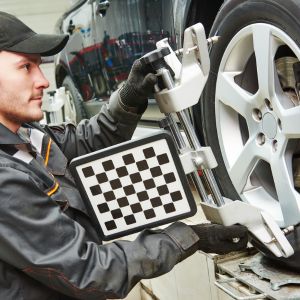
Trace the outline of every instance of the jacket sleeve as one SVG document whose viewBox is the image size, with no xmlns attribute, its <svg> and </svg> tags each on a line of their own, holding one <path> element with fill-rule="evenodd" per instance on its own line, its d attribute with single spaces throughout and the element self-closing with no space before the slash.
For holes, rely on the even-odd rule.
<svg viewBox="0 0 300 300">
<path fill-rule="evenodd" d="M 50 126 L 45 125 L 44 129 L 48 132 L 64 153 L 66 157 L 70 160 L 75 157 L 129 140 L 132 136 L 137 124 L 140 119 L 142 114 L 138 114 L 126 111 L 123 105 L 120 104 L 119 91 L 115 91 L 111 96 L 108 104 L 103 105 L 99 113 L 90 119 L 82 120 L 76 127 L 75 125 L 66 123 L 59 126 L 56 125 Z"/>
<path fill-rule="evenodd" d="M 0 177 L 2 185 L 0 192 L 1 205 L 0 216 L 0 239 L 1 243 L 0 252 L 0 259 L 8 263 L 38 281 L 62 293 L 75 298 L 88 300 L 124 297 L 140 279 L 156 277 L 171 270 L 175 264 L 196 251 L 198 238 L 191 228 L 182 223 L 174 223 L 165 230 L 156 231 L 148 230 L 141 233 L 135 241 L 117 241 L 103 245 L 99 245 L 88 239 L 84 228 L 67 216 L 54 201 L 51 197 L 47 196 L 34 178 L 19 170 L 0 165 Z"/>
</svg>

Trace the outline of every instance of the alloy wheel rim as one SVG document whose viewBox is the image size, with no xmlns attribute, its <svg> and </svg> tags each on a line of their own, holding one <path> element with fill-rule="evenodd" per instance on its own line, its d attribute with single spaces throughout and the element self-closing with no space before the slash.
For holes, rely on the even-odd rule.
<svg viewBox="0 0 300 300">
<path fill-rule="evenodd" d="M 288 49 L 298 62 L 300 55 L 299 49 L 293 40 L 284 32 L 278 28 L 269 24 L 257 23 L 248 26 L 239 31 L 228 44 L 221 61 L 217 78 L 215 106 L 217 131 L 222 156 L 230 178 L 235 188 L 242 200 L 250 203 L 270 213 L 280 226 L 284 226 L 299 223 L 300 219 L 299 213 L 300 195 L 294 186 L 293 169 L 293 159 L 295 154 L 299 149 L 297 144 L 300 137 L 300 117 L 300 106 L 293 103 L 284 89 L 276 67 L 276 61 L 280 49 Z M 251 59 L 255 62 L 249 67 Z M 253 70 L 245 73 L 246 68 Z M 238 78 L 243 78 L 239 82 Z"/>
</svg>

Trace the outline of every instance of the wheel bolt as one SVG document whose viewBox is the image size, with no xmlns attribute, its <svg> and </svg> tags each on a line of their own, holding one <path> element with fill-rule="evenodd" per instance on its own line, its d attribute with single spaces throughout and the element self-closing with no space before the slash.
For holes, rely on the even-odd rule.
<svg viewBox="0 0 300 300">
<path fill-rule="evenodd" d="M 275 151 L 276 153 L 278 146 L 278 141 L 276 140 L 275 139 L 272 143 L 274 153 Z"/>
<path fill-rule="evenodd" d="M 260 110 L 256 108 L 254 109 L 253 110 L 252 115 L 254 119 L 254 120 L 258 121 L 258 122 L 262 120 L 262 114 Z"/>
<path fill-rule="evenodd" d="M 278 126 L 281 131 L 282 129 L 282 124 L 280 119 L 278 119 Z"/>
<path fill-rule="evenodd" d="M 263 145 L 265 142 L 265 135 L 263 133 L 259 133 L 257 136 L 256 140 L 257 140 L 258 145 Z"/>
<path fill-rule="evenodd" d="M 269 99 L 266 98 L 265 101 L 265 103 L 268 109 L 272 111 L 273 109 L 272 105 Z"/>
</svg>

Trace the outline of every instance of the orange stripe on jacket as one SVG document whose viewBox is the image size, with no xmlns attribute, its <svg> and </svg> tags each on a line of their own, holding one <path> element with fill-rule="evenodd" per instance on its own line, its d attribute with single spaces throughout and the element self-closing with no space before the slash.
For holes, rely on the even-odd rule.
<svg viewBox="0 0 300 300">
<path fill-rule="evenodd" d="M 50 196 L 56 192 L 59 187 L 59 183 L 58 185 L 57 181 L 53 189 L 48 192 L 47 193 L 48 196 Z"/>
<path fill-rule="evenodd" d="M 51 146 L 52 142 L 51 138 L 48 143 L 47 148 L 45 159 L 45 164 L 47 167 L 48 164 L 50 153 Z"/>
</svg>

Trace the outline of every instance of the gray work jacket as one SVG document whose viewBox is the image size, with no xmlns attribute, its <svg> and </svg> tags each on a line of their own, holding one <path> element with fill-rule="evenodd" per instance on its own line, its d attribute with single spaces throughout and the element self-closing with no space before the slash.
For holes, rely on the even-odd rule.
<svg viewBox="0 0 300 300">
<path fill-rule="evenodd" d="M 90 120 L 83 121 L 76 127 L 70 124 L 59 126 L 41 126 L 35 123 L 23 124 L 22 129 L 30 140 L 26 141 L 0 124 L 0 299 L 11 300 L 19 300 L 100 299 L 124 297 L 139 280 L 158 276 L 169 271 L 175 264 L 196 251 L 198 238 L 191 228 L 182 223 L 175 223 L 166 229 L 161 231 L 145 230 L 133 242 L 117 241 L 103 245 L 92 225 L 83 202 L 68 169 L 68 162 L 74 157 L 130 139 L 141 115 L 126 112 L 120 105 L 117 92 L 111 98 L 109 105 L 103 106 L 101 112 Z"/>
</svg>

